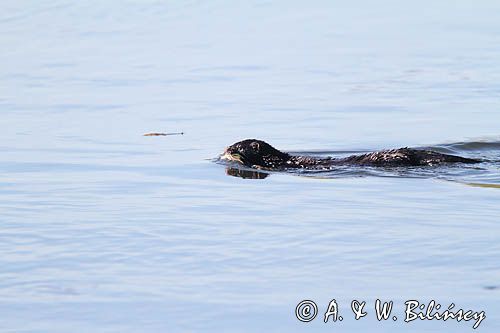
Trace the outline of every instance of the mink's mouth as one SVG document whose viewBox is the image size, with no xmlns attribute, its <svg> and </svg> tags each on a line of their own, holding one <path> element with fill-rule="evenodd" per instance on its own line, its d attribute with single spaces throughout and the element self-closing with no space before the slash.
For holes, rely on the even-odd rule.
<svg viewBox="0 0 500 333">
<path fill-rule="evenodd" d="M 228 149 L 226 149 L 222 155 L 221 154 L 220 159 L 233 162 L 237 162 L 243 165 L 246 165 L 246 158 L 242 155 L 238 153 L 234 152 L 232 152 Z"/>
</svg>

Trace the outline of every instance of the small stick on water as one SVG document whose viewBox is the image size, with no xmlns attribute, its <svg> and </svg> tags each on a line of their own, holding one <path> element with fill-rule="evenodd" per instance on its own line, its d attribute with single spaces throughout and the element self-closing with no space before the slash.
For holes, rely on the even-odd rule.
<svg viewBox="0 0 500 333">
<path fill-rule="evenodd" d="M 184 132 L 174 132 L 170 133 L 147 133 L 142 136 L 162 136 L 179 135 L 184 135 Z"/>
</svg>

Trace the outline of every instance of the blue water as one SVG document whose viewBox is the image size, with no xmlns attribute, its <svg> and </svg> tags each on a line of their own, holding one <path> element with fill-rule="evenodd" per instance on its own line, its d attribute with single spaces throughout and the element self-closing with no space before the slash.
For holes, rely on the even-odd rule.
<svg viewBox="0 0 500 333">
<path fill-rule="evenodd" d="M 403 302 L 413 298 L 487 313 L 477 332 L 498 332 L 500 328 L 500 192 L 499 168 L 489 164 L 485 172 L 423 177 L 352 175 L 344 177 L 304 177 L 276 172 L 261 180 L 227 176 L 225 166 L 212 162 L 226 146 L 245 138 L 260 138 L 286 151 L 311 152 L 365 151 L 406 146 L 451 148 L 459 142 L 494 144 L 500 142 L 500 36 L 499 3 L 495 1 L 448 1 L 382 1 L 244 2 L 154 1 L 42 1 L 30 2 L 4 1 L 0 15 L 0 293 L 0 332 L 264 332 L 398 331 L 471 332 L 473 322 L 439 321 L 403 322 Z M 301 323 L 294 316 L 295 307 L 302 299 L 316 300 L 321 312 L 313 323 Z M 376 299 L 394 300 L 398 321 L 377 322 L 372 309 Z M 321 317 L 330 299 L 337 299 L 345 321 L 324 324 Z M 352 299 L 367 300 L 369 316 L 355 322 L 349 308 Z M 460 155 L 479 155 L 500 160 L 499 148 L 481 146 L 481 150 L 459 149 Z M 144 137 L 147 132 L 184 132 L 184 136 Z"/>
</svg>

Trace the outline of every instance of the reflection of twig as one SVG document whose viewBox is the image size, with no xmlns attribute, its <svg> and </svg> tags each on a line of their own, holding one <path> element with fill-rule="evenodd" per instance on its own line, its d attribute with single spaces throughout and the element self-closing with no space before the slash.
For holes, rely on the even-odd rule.
<svg viewBox="0 0 500 333">
<path fill-rule="evenodd" d="M 142 136 L 162 136 L 179 135 L 184 135 L 184 132 L 175 132 L 171 133 L 147 133 Z"/>
</svg>

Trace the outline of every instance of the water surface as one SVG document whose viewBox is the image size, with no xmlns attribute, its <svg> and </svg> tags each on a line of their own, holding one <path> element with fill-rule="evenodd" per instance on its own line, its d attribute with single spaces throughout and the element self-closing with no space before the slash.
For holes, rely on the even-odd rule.
<svg viewBox="0 0 500 333">
<path fill-rule="evenodd" d="M 225 167 L 211 161 L 228 145 L 245 138 L 261 138 L 288 152 L 353 152 L 405 146 L 430 147 L 499 159 L 498 148 L 468 149 L 466 143 L 499 141 L 500 79 L 499 3 L 492 1 L 395 2 L 331 1 L 298 2 L 158 1 L 131 2 L 5 1 L 0 17 L 0 104 L 2 129 L 0 135 L 0 328 L 2 332 L 252 332 L 401 331 L 470 332 L 471 322 L 378 322 L 372 316 L 356 322 L 348 314 L 350 300 L 393 300 L 399 304 L 412 298 L 486 311 L 487 318 L 478 330 L 497 333 L 499 327 L 500 245 L 498 169 L 488 165 L 485 172 L 458 169 L 449 177 L 376 177 L 372 175 L 341 177 L 301 177 L 278 173 L 260 180 L 227 176 Z M 342 323 L 300 323 L 294 316 L 295 305 L 303 299 L 314 299 L 322 308 L 334 297 L 347 317 Z M 141 134 L 152 132 L 185 132 L 184 136 L 145 137 Z"/>
</svg>

